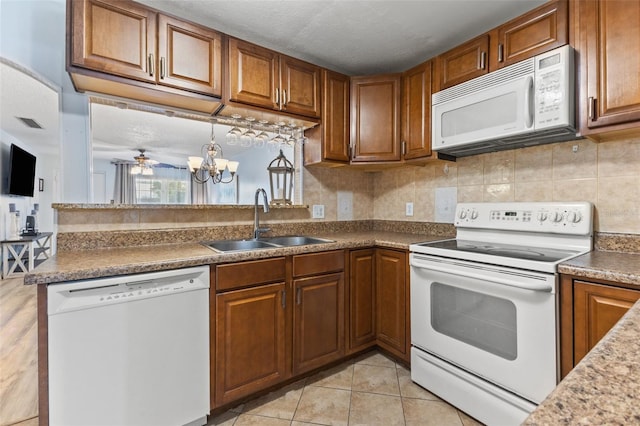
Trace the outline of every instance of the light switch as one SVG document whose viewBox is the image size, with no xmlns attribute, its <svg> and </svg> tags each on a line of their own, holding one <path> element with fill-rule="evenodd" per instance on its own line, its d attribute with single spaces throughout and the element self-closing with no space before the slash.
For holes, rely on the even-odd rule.
<svg viewBox="0 0 640 426">
<path fill-rule="evenodd" d="M 337 201 L 338 205 L 337 220 L 342 221 L 353 220 L 353 192 L 349 191 L 337 191 Z"/>
</svg>

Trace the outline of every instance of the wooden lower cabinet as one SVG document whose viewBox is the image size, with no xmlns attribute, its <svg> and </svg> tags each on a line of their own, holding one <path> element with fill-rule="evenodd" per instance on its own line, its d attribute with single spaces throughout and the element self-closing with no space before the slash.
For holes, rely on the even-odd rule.
<svg viewBox="0 0 640 426">
<path fill-rule="evenodd" d="M 374 248 L 354 250 L 350 252 L 349 270 L 348 311 L 348 352 L 351 353 L 374 346 L 376 341 L 376 309 L 375 252 Z"/>
<path fill-rule="evenodd" d="M 407 255 L 405 251 L 401 251 L 385 249 L 376 249 L 375 267 L 376 273 L 375 279 L 376 283 L 376 319 L 377 343 L 380 347 L 405 360 L 409 361 L 409 347 L 410 342 L 409 323 L 409 295 L 407 283 Z"/>
<path fill-rule="evenodd" d="M 293 312 L 293 374 L 297 375 L 314 369 L 344 356 L 344 272 L 298 279 L 293 281 L 295 304 Z"/>
<path fill-rule="evenodd" d="M 607 333 L 635 303 L 640 297 L 640 291 L 615 286 L 615 283 L 585 281 L 571 276 L 563 276 L 561 283 L 561 377 L 565 376 Z"/>
<path fill-rule="evenodd" d="M 216 353 L 212 368 L 215 368 L 215 402 L 217 407 L 276 384 L 288 378 L 286 366 L 286 325 L 285 282 L 216 294 Z"/>
</svg>

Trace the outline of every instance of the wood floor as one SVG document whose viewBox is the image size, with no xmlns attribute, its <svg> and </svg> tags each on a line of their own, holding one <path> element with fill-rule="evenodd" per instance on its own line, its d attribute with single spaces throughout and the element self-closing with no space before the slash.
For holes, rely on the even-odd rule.
<svg viewBox="0 0 640 426">
<path fill-rule="evenodd" d="M 22 278 L 0 279 L 0 426 L 14 425 L 23 426 L 34 426 L 38 424 L 38 409 L 37 348 L 36 286 L 24 286 Z"/>
</svg>

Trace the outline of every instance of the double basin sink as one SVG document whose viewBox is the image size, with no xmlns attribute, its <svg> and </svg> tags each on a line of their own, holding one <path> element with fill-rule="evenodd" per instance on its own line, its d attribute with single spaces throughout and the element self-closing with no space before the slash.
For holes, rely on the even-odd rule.
<svg viewBox="0 0 640 426">
<path fill-rule="evenodd" d="M 225 240 L 207 241 L 201 243 L 217 252 L 229 252 L 253 250 L 260 249 L 279 248 L 315 244 L 330 243 L 335 241 L 315 237 L 305 236 L 279 236 L 275 237 L 269 237 L 257 239 L 239 240 Z"/>
</svg>

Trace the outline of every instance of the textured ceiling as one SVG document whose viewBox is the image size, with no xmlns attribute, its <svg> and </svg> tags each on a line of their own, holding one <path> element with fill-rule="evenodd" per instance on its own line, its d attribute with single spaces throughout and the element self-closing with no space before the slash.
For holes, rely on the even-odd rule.
<svg viewBox="0 0 640 426">
<path fill-rule="evenodd" d="M 349 75 L 364 75 L 403 71 L 490 29 L 542 4 L 544 0 L 421 0 L 405 1 L 377 0 L 371 1 L 355 0 L 282 0 L 272 1 L 236 0 L 137 0 L 152 7 L 207 26 L 228 34 Z"/>
</svg>

